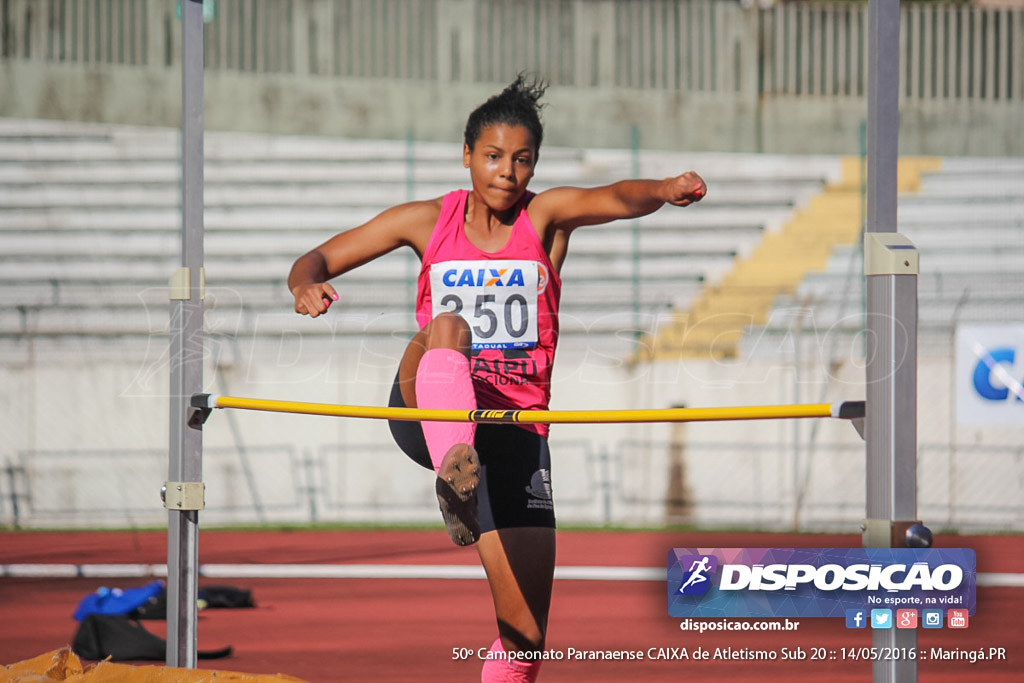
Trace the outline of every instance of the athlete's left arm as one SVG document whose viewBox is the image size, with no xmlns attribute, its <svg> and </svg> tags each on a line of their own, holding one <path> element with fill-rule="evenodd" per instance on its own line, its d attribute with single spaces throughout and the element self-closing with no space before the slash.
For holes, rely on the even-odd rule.
<svg viewBox="0 0 1024 683">
<path fill-rule="evenodd" d="M 613 184 L 592 188 L 558 187 L 540 193 L 531 202 L 528 209 L 531 219 L 539 229 L 541 225 L 558 230 L 571 230 L 580 226 L 602 224 L 615 220 L 635 218 L 650 214 L 664 205 L 687 206 L 702 199 L 706 194 L 707 189 L 704 180 L 695 172 L 689 171 L 681 175 L 661 180 L 625 180 Z"/>
<path fill-rule="evenodd" d="M 628 180 L 593 188 L 559 187 L 544 191 L 533 198 L 527 209 L 529 216 L 557 270 L 564 259 L 570 233 L 577 227 L 602 224 L 621 219 L 637 218 L 652 213 L 666 204 L 684 207 L 701 200 L 707 193 L 706 183 L 696 172 L 689 171 L 681 175 L 661 180 Z"/>
</svg>

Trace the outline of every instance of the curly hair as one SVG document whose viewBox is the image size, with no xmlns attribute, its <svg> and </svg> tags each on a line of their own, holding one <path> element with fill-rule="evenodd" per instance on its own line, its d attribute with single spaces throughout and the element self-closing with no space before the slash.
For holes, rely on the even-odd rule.
<svg viewBox="0 0 1024 683">
<path fill-rule="evenodd" d="M 468 118 L 464 135 L 464 143 L 471 151 L 485 128 L 499 124 L 524 127 L 532 134 L 535 144 L 535 153 L 539 153 L 543 135 L 543 126 L 540 119 L 540 111 L 543 106 L 539 101 L 547 88 L 547 83 L 535 78 L 528 82 L 524 74 L 520 73 L 515 80 L 500 93 L 491 97 L 472 112 Z"/>
</svg>

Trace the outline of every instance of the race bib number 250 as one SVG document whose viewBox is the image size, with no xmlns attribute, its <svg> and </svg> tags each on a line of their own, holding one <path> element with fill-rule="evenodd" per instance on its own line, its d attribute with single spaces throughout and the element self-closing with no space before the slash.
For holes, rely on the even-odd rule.
<svg viewBox="0 0 1024 683">
<path fill-rule="evenodd" d="M 445 312 L 456 313 L 466 320 L 472 330 L 473 349 L 528 348 L 536 345 L 538 338 L 538 294 L 539 274 L 537 262 L 524 260 L 489 260 L 485 261 L 449 261 L 432 264 L 430 274 L 433 317 Z"/>
</svg>

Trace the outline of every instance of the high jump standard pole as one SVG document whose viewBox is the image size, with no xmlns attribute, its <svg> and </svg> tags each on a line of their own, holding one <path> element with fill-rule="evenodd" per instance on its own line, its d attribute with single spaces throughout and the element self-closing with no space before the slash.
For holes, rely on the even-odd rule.
<svg viewBox="0 0 1024 683">
<path fill-rule="evenodd" d="M 163 492 L 165 506 L 168 510 L 167 645 L 166 662 L 169 667 L 195 668 L 197 664 L 198 531 L 198 516 L 206 501 L 202 479 L 202 431 L 189 425 L 191 395 L 202 390 L 204 348 L 203 193 L 204 85 L 203 0 L 181 0 L 182 66 L 181 186 L 182 190 L 181 265 L 170 280 L 171 315 L 169 360 L 170 366 L 170 423 L 168 479 Z"/>
<path fill-rule="evenodd" d="M 897 209 L 898 128 L 899 124 L 900 0 L 869 0 L 868 92 L 867 209 L 864 242 L 864 262 L 866 285 L 866 407 L 865 426 L 866 456 L 866 516 L 863 539 L 864 547 L 907 547 L 907 529 L 916 523 L 917 389 L 918 254 L 910 241 L 898 234 Z M 894 657 L 873 661 L 872 676 L 874 683 L 911 683 L 917 680 L 916 658 Z M 917 649 L 917 635 L 914 629 L 872 629 L 874 647 Z"/>
</svg>

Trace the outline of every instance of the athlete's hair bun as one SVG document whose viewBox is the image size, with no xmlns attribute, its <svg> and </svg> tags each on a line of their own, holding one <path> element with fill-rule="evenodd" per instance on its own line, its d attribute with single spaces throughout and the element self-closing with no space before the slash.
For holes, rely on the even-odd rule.
<svg viewBox="0 0 1024 683">
<path fill-rule="evenodd" d="M 541 79 L 535 76 L 529 79 L 524 72 L 520 72 L 514 81 L 497 94 L 491 97 L 472 112 L 468 118 L 464 136 L 464 143 L 472 150 L 481 133 L 485 128 L 499 124 L 524 127 L 534 136 L 535 152 L 539 152 L 543 136 L 543 127 L 540 117 L 540 112 L 544 105 L 540 103 L 548 85 Z"/>
</svg>

